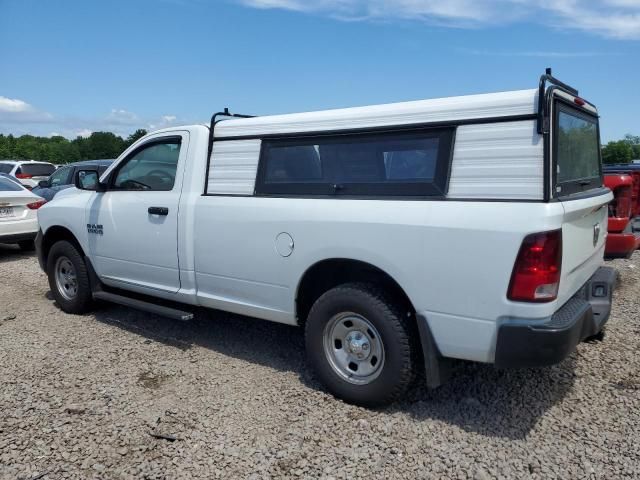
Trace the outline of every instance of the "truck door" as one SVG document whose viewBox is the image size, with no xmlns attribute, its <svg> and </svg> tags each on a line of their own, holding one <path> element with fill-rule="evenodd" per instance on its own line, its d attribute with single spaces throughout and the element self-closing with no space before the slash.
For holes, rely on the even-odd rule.
<svg viewBox="0 0 640 480">
<path fill-rule="evenodd" d="M 165 134 L 148 140 L 129 154 L 115 166 L 106 179 L 107 191 L 96 193 L 87 210 L 87 227 L 89 234 L 89 253 L 95 269 L 104 282 L 128 287 L 135 286 L 162 291 L 175 292 L 180 289 L 180 282 L 177 239 L 178 235 L 178 210 L 188 146 L 188 132 L 171 132 L 170 137 Z"/>
</svg>

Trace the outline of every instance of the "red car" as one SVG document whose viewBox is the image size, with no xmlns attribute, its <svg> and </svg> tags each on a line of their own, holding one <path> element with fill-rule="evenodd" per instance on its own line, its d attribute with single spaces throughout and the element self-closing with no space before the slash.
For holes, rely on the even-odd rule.
<svg viewBox="0 0 640 480">
<path fill-rule="evenodd" d="M 604 179 L 605 186 L 612 190 L 614 194 L 614 200 L 609 204 L 608 235 L 605 250 L 605 256 L 608 258 L 627 258 L 631 256 L 636 249 L 640 248 L 640 235 L 637 236 L 633 231 L 631 221 L 639 205 L 633 203 L 638 200 L 634 195 L 634 182 L 631 175 L 620 173 L 606 173 Z M 640 174 L 637 179 L 640 180 Z"/>
</svg>

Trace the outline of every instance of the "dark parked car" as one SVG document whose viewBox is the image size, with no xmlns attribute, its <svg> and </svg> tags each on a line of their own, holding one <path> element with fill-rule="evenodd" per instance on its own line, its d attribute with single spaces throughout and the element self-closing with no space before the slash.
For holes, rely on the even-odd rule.
<svg viewBox="0 0 640 480">
<path fill-rule="evenodd" d="M 36 195 L 44 198 L 50 202 L 59 191 L 72 187 L 74 184 L 75 173 L 80 170 L 87 170 L 96 169 L 101 176 L 114 160 L 97 160 L 83 161 L 64 165 L 59 168 L 46 180 L 40 181 L 33 191 Z"/>
</svg>

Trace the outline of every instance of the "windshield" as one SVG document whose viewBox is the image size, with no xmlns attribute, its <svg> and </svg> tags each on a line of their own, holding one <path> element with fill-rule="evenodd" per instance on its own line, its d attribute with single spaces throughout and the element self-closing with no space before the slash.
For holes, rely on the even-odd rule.
<svg viewBox="0 0 640 480">
<path fill-rule="evenodd" d="M 0 176 L 0 192 L 13 191 L 22 191 L 24 188 L 20 185 L 8 179 L 4 178 Z"/>
<path fill-rule="evenodd" d="M 48 177 L 50 175 L 56 170 L 54 166 L 49 164 L 22 164 L 18 172 L 26 175 L 37 176 L 44 176 Z"/>
<path fill-rule="evenodd" d="M 598 119 L 573 109 L 559 105 L 557 117 L 556 142 L 556 181 L 558 193 L 567 194 L 586 189 L 602 186 L 600 168 L 600 151 L 598 131 Z"/>
</svg>

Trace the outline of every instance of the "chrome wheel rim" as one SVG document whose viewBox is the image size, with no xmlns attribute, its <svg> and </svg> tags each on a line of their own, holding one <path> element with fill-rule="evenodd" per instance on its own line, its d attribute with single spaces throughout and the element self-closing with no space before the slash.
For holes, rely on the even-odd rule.
<svg viewBox="0 0 640 480">
<path fill-rule="evenodd" d="M 331 318 L 324 329 L 323 342 L 325 356 L 334 371 L 347 382 L 357 385 L 365 385 L 370 383 L 378 377 L 383 369 L 385 357 L 384 348 L 381 337 L 371 322 L 361 315 L 350 312 L 343 312 Z"/>
<path fill-rule="evenodd" d="M 56 260 L 55 269 L 55 280 L 58 291 L 63 298 L 67 300 L 72 300 L 77 296 L 78 288 L 77 278 L 75 269 L 71 261 L 66 256 L 61 256 Z"/>
</svg>

